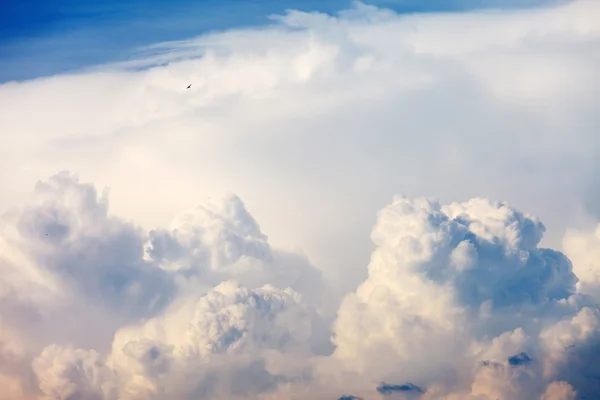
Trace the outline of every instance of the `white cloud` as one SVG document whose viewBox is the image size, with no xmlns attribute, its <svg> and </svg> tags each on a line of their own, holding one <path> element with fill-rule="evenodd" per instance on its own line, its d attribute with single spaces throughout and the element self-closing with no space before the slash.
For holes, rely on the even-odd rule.
<svg viewBox="0 0 600 400">
<path fill-rule="evenodd" d="M 598 232 L 590 230 L 590 216 L 579 214 L 593 190 L 599 144 L 599 89 L 600 9 L 597 2 L 581 0 L 542 9 L 448 14 L 402 15 L 360 4 L 336 17 L 291 11 L 271 27 L 216 33 L 156 47 L 159 56 L 135 61 L 150 67 L 141 71 L 121 65 L 0 86 L 0 163 L 3 173 L 0 232 L 0 382 L 14 397 L 127 399 L 174 398 L 336 399 L 345 394 L 363 398 L 488 399 L 573 399 L 598 395 L 599 313 Z M 99 186 L 111 186 L 111 214 L 107 194 L 62 170 L 76 171 Z M 27 197 L 32 182 L 50 176 Z"/>
<path fill-rule="evenodd" d="M 132 224 L 109 215 L 107 194 L 99 196 L 94 186 L 79 182 L 77 177 L 64 172 L 37 184 L 29 201 L 21 207 L 5 214 L 2 220 L 3 253 L 0 264 L 3 275 L 0 297 L 0 321 L 3 325 L 0 355 L 7 365 L 5 372 L 21 374 L 28 358 L 42 352 L 33 362 L 40 390 L 51 397 L 70 398 L 120 392 L 120 387 L 112 385 L 116 377 L 98 352 L 107 350 L 122 338 L 125 327 L 160 314 L 166 320 L 150 319 L 143 327 L 164 324 L 174 330 L 161 340 L 171 347 L 172 336 L 181 335 L 196 344 L 196 350 L 219 345 L 206 335 L 217 334 L 224 319 L 233 319 L 233 327 L 224 329 L 224 337 L 237 329 L 251 345 L 263 334 L 271 335 L 277 345 L 295 338 L 304 322 L 309 338 L 299 338 L 313 354 L 329 353 L 328 334 L 324 319 L 334 307 L 320 273 L 303 256 L 272 249 L 258 225 L 237 196 L 199 206 L 175 220 L 173 233 L 152 231 L 146 233 Z M 298 295 L 267 288 L 255 292 L 222 283 L 233 277 L 252 288 L 272 283 L 294 288 L 305 294 L 312 308 L 302 318 L 298 313 L 280 318 L 280 329 L 291 329 L 290 339 L 285 332 L 278 334 L 274 327 L 260 324 L 260 318 L 270 318 L 269 309 L 287 308 L 286 302 L 300 301 Z M 140 343 L 129 340 L 116 352 L 135 358 L 147 341 L 142 335 Z M 195 329 L 200 329 L 198 339 L 188 338 L 177 328 L 188 325 L 194 314 L 198 320 Z M 212 320 L 206 320 L 205 311 L 226 307 Z M 258 310 L 244 318 L 243 307 L 246 302 Z M 214 295 L 195 301 L 209 291 Z"/>
<path fill-rule="evenodd" d="M 349 369 L 368 381 L 380 379 L 407 381 L 430 389 L 427 395 L 437 399 L 433 385 L 441 385 L 466 397 L 483 398 L 528 399 L 540 396 L 543 389 L 555 379 L 573 378 L 572 372 L 595 374 L 587 361 L 570 356 L 569 345 L 597 350 L 595 336 L 598 310 L 581 306 L 575 293 L 576 277 L 567 258 L 559 252 L 537 247 L 545 228 L 536 218 L 522 213 L 505 204 L 479 199 L 443 206 L 432 200 L 397 197 L 392 204 L 382 209 L 372 235 L 377 247 L 372 256 L 367 280 L 343 300 L 334 329 L 336 349 L 333 356 L 341 361 L 339 368 Z M 467 244 L 471 249 L 472 264 L 468 270 L 455 264 L 455 253 Z M 590 395 L 593 377 L 579 381 L 579 388 Z"/>
<path fill-rule="evenodd" d="M 77 177 L 62 172 L 37 185 L 30 201 L 5 216 L 3 226 L 6 254 L 19 254 L 21 258 L 7 258 L 1 265 L 6 274 L 5 287 L 20 283 L 17 294 L 33 288 L 61 288 L 47 291 L 46 298 L 11 297 L 11 292 L 2 292 L 2 321 L 8 328 L 2 338 L 3 379 L 24 393 L 60 399 L 79 398 L 117 399 L 178 398 L 328 398 L 350 393 L 369 399 L 387 395 L 403 398 L 525 399 L 598 393 L 596 360 L 600 335 L 600 311 L 590 296 L 574 293 L 578 280 L 569 261 L 561 252 L 538 247 L 546 227 L 536 218 L 506 204 L 480 198 L 444 205 L 433 199 L 398 197 L 380 211 L 371 235 L 376 246 L 367 269 L 368 277 L 356 290 L 343 298 L 330 333 L 326 326 L 336 300 L 319 292 L 328 290 L 327 283 L 306 259 L 274 249 L 240 198 L 234 195 L 197 206 L 176 219 L 171 230 L 145 232 L 109 214 L 107 196 L 99 196 L 93 185 L 80 183 Z M 14 377 L 32 375 L 17 385 Z M 25 273 L 19 270 L 21 260 L 27 261 Z"/>
<path fill-rule="evenodd" d="M 564 382 L 554 382 L 549 385 L 540 400 L 576 400 L 576 393 L 573 389 L 568 383 Z"/>
<path fill-rule="evenodd" d="M 304 306 L 295 292 L 267 286 L 252 290 L 240 286 L 231 280 L 217 286 L 199 299 L 188 298 L 161 315 L 140 324 L 124 327 L 116 332 L 111 355 L 106 359 L 101 359 L 95 351 L 49 346 L 33 362 L 33 367 L 43 392 L 56 398 L 67 399 L 75 395 L 84 398 L 162 398 L 166 397 L 227 398 L 231 396 L 246 398 L 254 392 L 271 388 L 287 376 L 302 373 L 302 358 L 309 354 L 314 333 L 312 329 L 314 314 Z"/>
<path fill-rule="evenodd" d="M 208 398 L 219 394 L 223 396 L 250 394 L 261 387 L 268 388 L 286 375 L 285 366 L 277 365 L 277 353 L 285 353 L 287 357 L 296 357 L 293 367 L 301 364 L 301 358 L 310 350 L 311 332 L 311 315 L 294 292 L 268 287 L 249 290 L 229 281 L 217 286 L 198 300 L 191 300 L 161 317 L 151 320 L 140 326 L 125 328 L 116 333 L 112 357 L 113 366 L 123 378 L 130 375 L 129 390 L 136 385 L 135 381 L 154 381 L 151 385 L 159 396 L 172 396 L 181 390 L 182 376 L 197 377 L 188 381 L 186 395 Z M 209 388 L 204 380 L 216 379 L 215 387 Z M 218 370 L 210 371 L 221 364 L 230 372 Z M 243 378 L 244 374 L 254 375 L 245 382 Z M 148 356 L 149 351 L 154 351 L 160 355 Z M 206 376 L 197 375 L 203 371 Z M 235 375 L 240 375 L 236 382 Z M 234 375 L 226 377 L 230 373 Z"/>
<path fill-rule="evenodd" d="M 576 218 L 583 192 L 594 182 L 594 158 L 599 149 L 597 104 L 600 82 L 596 70 L 600 32 L 595 21 L 599 11 L 595 1 L 580 0 L 551 8 L 518 11 L 400 16 L 363 5 L 336 18 L 296 12 L 285 15 L 274 27 L 210 34 L 189 41 L 164 45 L 162 60 L 143 60 L 150 65 L 167 63 L 141 71 L 105 67 L 93 72 L 1 85 L 0 95 L 1 168 L 12 171 L 5 176 L 0 208 L 19 203 L 33 181 L 66 168 L 113 189 L 113 209 L 147 226 L 165 226 L 171 218 L 189 206 L 188 199 L 217 196 L 232 189 L 242 197 L 279 246 L 301 247 L 347 291 L 363 279 L 362 266 L 368 261 L 369 245 L 346 246 L 347 241 L 365 241 L 374 214 L 398 189 L 411 196 L 431 195 L 446 201 L 479 196 L 507 200 L 521 208 L 536 211 L 551 228 L 545 239 L 557 248 L 564 229 Z M 332 258 L 332 247 L 345 255 Z"/>
<path fill-rule="evenodd" d="M 97 352 L 78 349 L 63 348 L 53 345 L 44 349 L 41 355 L 33 361 L 32 366 L 39 382 L 39 387 L 42 392 L 51 398 L 60 399 L 78 398 L 85 399 L 101 399 L 102 391 L 97 392 L 96 388 L 105 383 L 110 379 L 109 371 L 102 365 L 102 361 Z"/>
<path fill-rule="evenodd" d="M 563 248 L 573 263 L 573 268 L 580 280 L 578 286 L 578 290 L 586 294 L 593 296 L 598 301 L 600 301 L 600 224 L 593 230 L 576 230 L 572 229 L 566 232 L 563 242 Z"/>
</svg>

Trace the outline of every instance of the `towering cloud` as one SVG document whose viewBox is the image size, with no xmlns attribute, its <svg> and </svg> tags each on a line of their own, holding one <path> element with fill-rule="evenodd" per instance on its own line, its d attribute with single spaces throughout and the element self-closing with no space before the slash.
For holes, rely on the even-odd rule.
<svg viewBox="0 0 600 400">
<path fill-rule="evenodd" d="M 238 197 L 231 196 L 216 204 L 201 205 L 176 220 L 173 231 L 153 230 L 146 234 L 133 225 L 108 214 L 107 194 L 99 196 L 93 185 L 80 183 L 77 177 L 64 172 L 37 184 L 30 200 L 23 207 L 6 213 L 2 220 L 2 306 L 0 315 L 3 326 L 1 354 L 6 372 L 25 375 L 27 369 L 34 373 L 41 391 L 52 398 L 93 398 L 97 396 L 156 396 L 181 394 L 181 389 L 170 388 L 161 380 L 179 382 L 184 374 L 197 375 L 196 366 L 205 364 L 207 378 L 225 371 L 211 371 L 211 353 L 216 357 L 215 363 L 230 371 L 230 380 L 249 368 L 253 371 L 265 358 L 276 364 L 263 367 L 274 369 L 273 377 L 266 371 L 256 376 L 270 385 L 288 368 L 296 368 L 287 361 L 262 355 L 261 351 L 305 355 L 329 352 L 326 325 L 317 310 L 327 294 L 311 293 L 310 309 L 291 287 L 301 290 L 317 290 L 325 284 L 318 271 L 303 257 L 271 249 L 266 237 Z M 208 390 L 200 381 L 192 385 L 184 395 Z M 250 378 L 239 390 L 258 382 Z M 273 288 L 268 282 L 281 283 L 284 289 Z M 247 288 L 230 280 L 246 281 Z M 108 358 L 106 352 L 112 343 L 113 351 Z M 41 353 L 33 360 L 26 361 L 37 352 Z"/>
<path fill-rule="evenodd" d="M 142 324 L 122 328 L 116 333 L 111 355 L 106 361 L 99 358 L 95 351 L 49 347 L 32 363 L 41 388 L 46 394 L 66 400 L 76 394 L 85 398 L 96 397 L 121 398 L 247 398 L 276 386 L 290 374 L 295 375 L 303 357 L 310 351 L 311 327 L 311 316 L 292 290 L 281 290 L 268 286 L 253 290 L 242 287 L 228 280 L 198 299 L 187 299 L 164 314 Z M 295 360 L 293 364 L 288 360 L 280 361 L 283 354 Z"/>
<path fill-rule="evenodd" d="M 292 256 L 278 256 L 239 197 L 233 196 L 198 206 L 176 219 L 171 230 L 159 229 L 144 233 L 133 225 L 108 214 L 108 198 L 65 172 L 37 184 L 30 201 L 18 210 L 9 211 L 2 220 L 3 244 L 2 340 L 3 378 L 24 395 L 39 393 L 56 399 L 251 398 L 337 398 L 349 395 L 367 399 L 387 397 L 435 399 L 450 398 L 489 399 L 568 399 L 599 394 L 600 368 L 595 361 L 600 352 L 600 311 L 591 295 L 575 292 L 579 281 L 568 258 L 559 251 L 538 247 L 546 227 L 536 218 L 503 203 L 480 198 L 446 205 L 431 199 L 398 196 L 380 211 L 371 236 L 375 246 L 368 269 L 368 277 L 358 288 L 343 298 L 331 331 L 333 349 L 328 346 L 327 314 L 320 304 L 330 298 L 318 294 L 327 284 L 308 262 L 285 263 Z"/>
<path fill-rule="evenodd" d="M 3 173 L 0 231 L 0 398 L 47 400 L 245 399 L 254 400 L 372 400 L 395 399 L 448 400 L 572 400 L 600 398 L 600 227 L 590 216 L 577 214 L 597 180 L 599 79 L 600 9 L 596 1 L 580 0 L 532 10 L 403 15 L 358 3 L 336 16 L 291 11 L 266 28 L 218 33 L 156 47 L 138 63 L 0 86 L 0 168 Z M 103 192 L 63 168 L 113 189 Z"/>
<path fill-rule="evenodd" d="M 336 349 L 332 356 L 340 361 L 339 368 L 350 369 L 366 381 L 412 382 L 404 385 L 388 386 L 383 392 L 419 392 L 418 387 L 427 388 L 426 398 L 438 398 L 447 390 L 462 398 L 486 398 L 529 399 L 577 390 L 588 397 L 597 392 L 597 376 L 590 362 L 598 353 L 598 308 L 586 306 L 592 300 L 574 292 L 577 280 L 570 261 L 560 252 L 537 247 L 546 228 L 540 221 L 505 204 L 482 199 L 444 205 L 432 200 L 398 197 L 380 212 L 372 237 L 378 247 L 372 255 L 368 279 L 343 300 L 334 329 Z M 563 380 L 576 386 L 567 390 Z"/>
</svg>

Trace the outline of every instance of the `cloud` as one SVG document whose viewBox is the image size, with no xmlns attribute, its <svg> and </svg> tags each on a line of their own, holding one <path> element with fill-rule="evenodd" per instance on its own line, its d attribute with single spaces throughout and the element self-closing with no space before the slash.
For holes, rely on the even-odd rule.
<svg viewBox="0 0 600 400">
<path fill-rule="evenodd" d="M 19 204 L 34 181 L 66 168 L 113 190 L 112 209 L 148 228 L 167 225 L 173 217 L 189 207 L 188 199 L 218 197 L 232 189 L 243 199 L 278 246 L 289 249 L 300 247 L 347 292 L 365 278 L 363 268 L 369 257 L 368 233 L 373 215 L 398 189 L 409 196 L 432 196 L 448 201 L 479 196 L 509 201 L 524 210 L 534 210 L 551 227 L 544 240 L 557 249 L 564 231 L 578 215 L 585 193 L 595 186 L 595 158 L 599 151 L 597 104 L 600 84 L 596 71 L 599 31 L 595 22 L 599 11 L 595 1 L 581 0 L 537 9 L 522 10 L 402 15 L 359 3 L 336 16 L 290 11 L 262 29 L 231 30 L 156 46 L 156 53 L 134 61 L 144 69 L 110 65 L 79 73 L 0 85 L 1 168 L 10 172 L 3 179 L 1 209 Z M 349 241 L 364 244 L 347 247 Z"/>
<path fill-rule="evenodd" d="M 102 362 L 97 352 L 70 348 L 63 348 L 53 345 L 44 349 L 41 355 L 33 361 L 32 367 L 39 381 L 39 389 L 51 398 L 64 399 L 72 398 L 91 399 L 102 399 L 102 392 L 96 393 L 96 387 L 110 379 L 108 370 L 102 366 Z"/>
<path fill-rule="evenodd" d="M 578 290 L 593 297 L 600 302 L 600 267 L 599 269 L 600 259 L 600 223 L 595 229 L 570 229 L 566 234 L 563 240 L 563 246 L 566 253 L 573 262 L 573 267 L 579 277 Z"/>
<path fill-rule="evenodd" d="M 598 57 L 600 8 L 596 2 L 581 0 L 533 10 L 403 15 L 358 3 L 336 16 L 291 11 L 263 29 L 232 30 L 159 46 L 156 54 L 129 65 L 102 66 L 95 70 L 0 86 L 0 167 L 4 172 L 0 236 L 0 380 L 17 398 L 180 399 L 365 399 L 401 398 L 486 400 L 572 399 L 598 396 L 600 314 L 596 254 L 600 244 L 592 216 L 578 213 L 588 200 L 598 152 Z M 75 171 L 99 186 L 111 185 L 110 194 L 64 170 Z"/>
<path fill-rule="evenodd" d="M 549 383 L 548 387 L 541 398 L 541 400 L 576 400 L 576 393 L 568 383 L 564 382 L 554 382 L 550 384 Z"/>
<path fill-rule="evenodd" d="M 202 203 L 174 220 L 172 230 L 143 230 L 108 213 L 108 197 L 65 171 L 37 184 L 27 204 L 4 215 L 2 228 L 6 254 L 20 256 L 3 259 L 4 286 L 18 285 L 16 293 L 32 288 L 46 289 L 45 298 L 11 297 L 11 291 L 3 292 L 2 322 L 9 328 L 2 338 L 3 380 L 22 376 L 17 388 L 25 394 L 61 399 L 80 398 L 114 399 L 183 398 L 337 398 L 341 396 L 417 398 L 522 399 L 597 394 L 600 312 L 592 296 L 575 292 L 578 279 L 568 258 L 558 251 L 538 247 L 546 228 L 541 221 L 506 204 L 481 198 L 445 205 L 434 199 L 396 196 L 389 205 L 381 209 L 371 235 L 375 245 L 365 282 L 343 298 L 329 331 L 328 297 L 319 294 L 329 284 L 308 261 L 285 263 L 294 257 L 273 257 L 278 253 L 237 195 Z M 32 312 L 29 318 L 20 318 L 19 308 Z"/>
<path fill-rule="evenodd" d="M 106 363 L 106 351 L 120 341 L 124 343 L 113 352 L 114 363 L 139 380 L 169 365 L 173 341 L 191 340 L 190 344 L 177 350 L 191 353 L 179 363 L 192 363 L 187 372 L 193 374 L 194 353 L 202 361 L 210 352 L 221 353 L 237 343 L 253 349 L 300 341 L 311 354 L 328 354 L 329 350 L 327 325 L 320 313 L 332 305 L 322 303 L 329 295 L 309 292 L 326 286 L 320 273 L 303 256 L 273 249 L 239 197 L 234 195 L 198 206 L 174 220 L 174 230 L 152 230 L 146 233 L 134 225 L 109 214 L 107 193 L 100 195 L 93 185 L 80 182 L 77 176 L 62 172 L 36 184 L 28 203 L 3 215 L 1 227 L 3 251 L 0 266 L 3 271 L 0 320 L 4 326 L 0 350 L 8 373 L 24 374 L 23 369 L 34 372 L 41 391 L 52 398 L 88 398 L 95 396 L 123 395 L 113 367 Z M 296 288 L 310 297 L 306 310 L 279 316 L 281 332 L 272 323 L 276 315 L 289 308 L 288 304 L 303 303 L 291 288 L 280 291 L 267 283 L 275 283 Z M 143 332 L 154 329 L 163 330 L 170 328 L 162 337 L 145 337 Z M 178 329 L 189 323 L 194 314 L 198 318 L 196 327 L 187 333 Z M 139 393 L 138 383 L 130 382 L 127 390 Z M 27 359 L 37 352 L 41 354 L 27 367 Z M 205 313 L 212 309 L 219 311 L 211 320 Z M 140 339 L 127 339 L 137 328 Z M 250 288 L 240 287 L 231 278 L 245 283 Z M 294 338 L 306 331 L 307 337 Z M 222 326 L 229 319 L 232 326 Z M 232 374 L 242 373 L 234 368 Z"/>
<path fill-rule="evenodd" d="M 151 316 L 170 302 L 176 291 L 172 278 L 161 269 L 143 260 L 143 248 L 144 236 L 139 228 L 122 220 L 108 215 L 108 204 L 106 194 L 100 196 L 92 185 L 80 183 L 77 178 L 66 173 L 58 173 L 47 181 L 38 183 L 28 202 L 19 209 L 10 211 L 3 216 L 1 224 L 3 250 L 0 267 L 3 272 L 3 289 L 0 293 L 6 318 L 23 330 L 25 335 L 42 335 L 48 340 L 58 339 L 98 345 L 107 341 L 105 336 L 125 321 Z"/>
<path fill-rule="evenodd" d="M 436 397 L 437 384 L 447 388 L 445 396 L 454 393 L 465 398 L 538 398 L 554 380 L 571 382 L 580 393 L 589 396 L 597 391 L 591 367 L 580 349 L 570 353 L 569 344 L 594 354 L 598 351 L 596 339 L 597 309 L 584 305 L 591 300 L 575 293 L 577 278 L 568 259 L 561 252 L 537 247 L 546 228 L 537 218 L 520 212 L 506 204 L 482 199 L 444 205 L 430 199 L 409 199 L 398 195 L 392 204 L 381 210 L 371 237 L 377 246 L 371 258 L 368 279 L 343 300 L 334 327 L 335 358 L 340 360 L 339 368 L 351 370 L 368 381 L 378 379 L 407 381 L 427 390 L 426 395 Z M 469 268 L 464 268 L 465 262 L 457 263 L 457 252 L 461 253 L 460 261 L 468 260 Z M 408 384 L 385 387 L 411 388 Z"/>
<path fill-rule="evenodd" d="M 106 361 L 99 359 L 94 351 L 67 349 L 56 349 L 53 345 L 43 350 L 42 355 L 34 360 L 33 367 L 41 383 L 40 387 L 46 394 L 65 399 L 76 394 L 84 398 L 108 396 L 119 398 L 155 398 L 174 397 L 219 398 L 252 396 L 255 391 L 269 389 L 288 374 L 286 365 L 278 361 L 278 353 L 284 353 L 289 357 L 299 356 L 310 342 L 311 328 L 310 314 L 302 305 L 294 292 L 265 287 L 253 290 L 246 289 L 231 281 L 220 284 L 196 301 L 189 299 L 183 304 L 140 325 L 125 327 L 116 332 L 111 355 Z"/>
</svg>

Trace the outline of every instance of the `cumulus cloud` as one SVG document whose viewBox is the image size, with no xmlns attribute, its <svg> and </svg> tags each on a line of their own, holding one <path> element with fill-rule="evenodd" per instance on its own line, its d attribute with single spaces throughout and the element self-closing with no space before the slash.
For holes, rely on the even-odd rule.
<svg viewBox="0 0 600 400">
<path fill-rule="evenodd" d="M 445 205 L 434 199 L 398 196 L 380 211 L 371 235 L 375 245 L 365 282 L 342 300 L 329 332 L 327 308 L 319 306 L 332 298 L 318 294 L 328 284 L 310 263 L 277 263 L 267 237 L 240 198 L 232 194 L 221 201 L 207 201 L 176 219 L 171 230 L 152 230 L 147 232 L 109 214 L 107 194 L 99 196 L 93 185 L 81 183 L 77 177 L 64 172 L 36 185 L 29 202 L 19 209 L 7 213 L 1 222 L 6 256 L 3 260 L 4 286 L 14 290 L 3 292 L 2 323 L 8 327 L 2 337 L 3 379 L 24 394 L 58 399 L 247 398 L 337 398 L 351 395 L 362 399 L 393 398 L 543 399 L 599 394 L 597 357 L 600 350 L 600 312 L 592 296 L 575 292 L 578 281 L 570 260 L 560 252 L 539 246 L 546 228 L 541 221 L 506 204 L 481 198 Z M 10 295 L 34 288 L 46 289 L 45 298 Z M 32 315 L 24 319 L 18 310 L 29 310 Z"/>
<path fill-rule="evenodd" d="M 219 200 L 210 199 L 205 203 L 185 212 L 173 221 L 171 229 L 154 229 L 149 232 L 149 237 L 144 246 L 146 259 L 157 264 L 162 270 L 175 271 L 189 278 L 196 278 L 209 287 L 234 276 L 238 282 L 252 286 L 269 283 L 280 287 L 289 286 L 304 293 L 311 292 L 309 301 L 314 306 L 328 305 L 322 301 L 327 295 L 321 273 L 311 265 L 307 258 L 302 255 L 271 248 L 266 235 L 262 233 L 258 224 L 246 209 L 244 204 L 238 196 L 231 194 Z"/>
<path fill-rule="evenodd" d="M 567 257 L 558 251 L 537 247 L 546 228 L 537 218 L 523 213 L 503 203 L 480 199 L 446 205 L 429 199 L 410 199 L 399 197 L 381 211 L 371 237 L 377 246 L 372 255 L 368 279 L 343 300 L 334 327 L 335 358 L 340 360 L 339 368 L 349 369 L 363 378 L 408 381 L 404 386 L 386 386 L 409 389 L 425 387 L 428 398 L 440 398 L 446 389 L 445 396 L 456 393 L 457 398 L 487 398 L 528 399 L 540 397 L 553 381 L 577 382 L 576 389 L 589 396 L 597 392 L 592 356 L 582 356 L 583 352 L 597 354 L 597 309 L 585 305 L 591 300 L 576 293 L 577 278 Z M 456 262 L 458 252 L 462 261 L 468 259 L 469 269 Z M 545 396 L 552 396 L 558 383 L 548 388 Z"/>
<path fill-rule="evenodd" d="M 544 238 L 551 247 L 558 248 L 564 230 L 578 217 L 583 195 L 596 186 L 595 159 L 599 149 L 597 104 L 599 99 L 597 2 L 580 0 L 528 10 L 398 15 L 390 11 L 358 3 L 337 15 L 291 11 L 261 29 L 233 30 L 155 46 L 133 65 L 110 65 L 79 73 L 0 85 L 1 132 L 0 167 L 6 172 L 0 209 L 19 204 L 32 182 L 63 169 L 76 171 L 99 185 L 111 185 L 113 210 L 147 227 L 164 226 L 190 205 L 188 201 L 234 190 L 249 205 L 274 244 L 292 250 L 300 246 L 346 292 L 362 281 L 370 252 L 368 237 L 373 212 L 399 190 L 412 197 L 426 195 L 449 201 L 480 196 L 509 201 L 520 209 L 534 210 L 551 228 Z"/>
<path fill-rule="evenodd" d="M 46 182 L 39 182 L 28 202 L 19 209 L 8 211 L 1 220 L 2 252 L 0 267 L 3 273 L 1 298 L 4 311 L 3 315 L 12 326 L 18 327 L 26 335 L 43 335 L 47 340 L 58 339 L 93 345 L 107 344 L 105 335 L 125 321 L 150 316 L 166 305 L 175 293 L 174 281 L 166 272 L 143 260 L 143 234 L 136 226 L 109 215 L 106 195 L 99 195 L 92 185 L 82 183 L 67 173 L 59 173 Z"/>
<path fill-rule="evenodd" d="M 4 214 L 1 225 L 3 250 L 0 266 L 3 271 L 0 320 L 4 326 L 0 342 L 6 372 L 20 374 L 28 369 L 35 373 L 41 391 L 52 398 L 103 398 L 113 392 L 119 399 L 123 389 L 114 382 L 131 373 L 133 382 L 123 383 L 128 391 L 139 392 L 147 380 L 169 365 L 172 357 L 180 356 L 191 374 L 196 374 L 193 365 L 204 360 L 211 353 L 221 354 L 230 348 L 273 349 L 283 346 L 286 351 L 295 351 L 293 343 L 304 345 L 310 354 L 330 353 L 324 312 L 330 305 L 321 303 L 329 296 L 309 291 L 326 288 L 320 273 L 304 256 L 273 249 L 239 197 L 234 195 L 196 207 L 175 220 L 173 231 L 153 230 L 146 232 L 132 224 L 109 214 L 107 192 L 100 196 L 93 185 L 80 182 L 77 176 L 62 172 L 37 185 L 26 204 Z M 26 360 L 37 352 L 41 353 L 28 368 Z M 108 364 L 104 352 L 115 347 Z M 292 306 L 305 303 L 300 293 L 307 295 L 307 306 Z M 277 289 L 271 284 L 280 284 L 284 289 Z M 175 350 L 171 348 L 177 343 L 182 345 Z M 231 279 L 246 284 L 241 287 Z M 249 365 L 259 361 L 251 359 Z"/>
<path fill-rule="evenodd" d="M 572 229 L 567 232 L 563 240 L 563 247 L 565 252 L 573 262 L 573 267 L 579 278 L 578 290 L 593 297 L 600 302 L 600 223 L 595 229 L 590 229 L 582 230 Z"/>
<path fill-rule="evenodd" d="M 290 373 L 287 366 L 279 362 L 277 355 L 284 352 L 287 357 L 301 357 L 309 348 L 311 336 L 311 315 L 293 291 L 266 287 L 250 290 L 230 281 L 220 284 L 196 301 L 189 301 L 142 324 L 125 327 L 116 332 L 111 354 L 106 361 L 99 359 L 97 353 L 80 349 L 58 349 L 53 345 L 45 349 L 41 355 L 32 362 L 43 392 L 56 398 L 67 399 L 76 395 L 82 398 L 176 398 L 228 398 L 232 396 L 243 398 L 251 397 L 256 391 L 267 390 Z M 297 358 L 292 369 L 301 363 Z"/>
<path fill-rule="evenodd" d="M 263 29 L 214 33 L 193 40 L 160 45 L 136 63 L 0 86 L 0 140 L 0 167 L 5 173 L 0 224 L 0 384 L 11 399 L 320 399 L 572 400 L 599 396 L 600 317 L 599 236 L 588 215 L 576 220 L 589 192 L 598 152 L 598 57 L 600 9 L 595 1 L 580 0 L 534 10 L 403 15 L 358 3 L 336 16 L 291 11 Z M 66 168 L 112 190 L 101 191 L 68 172 L 54 173 Z"/>
<path fill-rule="evenodd" d="M 540 400 L 576 400 L 576 393 L 568 383 L 564 382 L 554 382 L 549 385 Z"/>
</svg>

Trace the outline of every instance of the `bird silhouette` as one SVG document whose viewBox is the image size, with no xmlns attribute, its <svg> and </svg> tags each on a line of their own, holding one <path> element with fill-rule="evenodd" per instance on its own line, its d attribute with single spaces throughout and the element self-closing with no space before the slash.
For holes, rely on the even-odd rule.
<svg viewBox="0 0 600 400">
<path fill-rule="evenodd" d="M 190 84 L 186 89 L 192 88 L 191 87 L 192 85 Z"/>
</svg>

